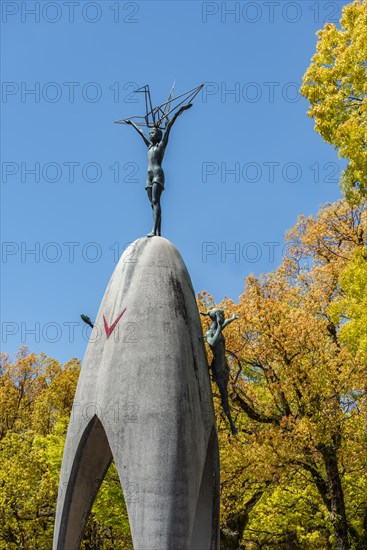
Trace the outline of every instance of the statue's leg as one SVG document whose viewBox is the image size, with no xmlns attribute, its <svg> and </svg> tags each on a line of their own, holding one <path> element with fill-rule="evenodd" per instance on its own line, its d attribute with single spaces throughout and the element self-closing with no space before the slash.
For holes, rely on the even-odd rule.
<svg viewBox="0 0 367 550">
<path fill-rule="evenodd" d="M 158 183 L 153 183 L 152 190 L 152 199 L 154 218 L 154 224 L 152 232 L 156 235 L 160 234 L 159 230 L 161 222 L 161 211 L 160 198 L 162 191 L 162 186 Z"/>
<path fill-rule="evenodd" d="M 227 417 L 230 424 L 231 430 L 233 435 L 237 435 L 238 431 L 233 421 L 229 407 L 227 382 L 221 377 L 216 381 L 216 382 L 220 392 L 221 397 L 221 401 L 222 407 Z"/>
<path fill-rule="evenodd" d="M 152 187 L 148 187 L 146 188 L 147 192 L 148 198 L 150 202 L 152 208 L 153 210 L 152 194 Z"/>
<path fill-rule="evenodd" d="M 152 209 L 153 213 L 153 228 L 150 233 L 147 234 L 148 237 L 151 237 L 155 235 L 154 229 L 155 221 L 155 211 L 153 201 L 153 186 L 150 186 L 146 188 L 147 190 L 148 197 L 151 204 Z"/>
<path fill-rule="evenodd" d="M 158 233 L 157 233 L 160 237 L 161 235 L 161 205 L 160 207 L 159 217 L 158 226 Z M 163 187 L 160 186 L 160 196 L 161 198 L 161 195 L 163 191 Z M 160 201 L 160 199 L 159 198 L 159 203 Z"/>
<path fill-rule="evenodd" d="M 161 236 L 161 212 L 160 214 L 158 223 L 158 227 L 157 234 L 159 236 Z"/>
</svg>

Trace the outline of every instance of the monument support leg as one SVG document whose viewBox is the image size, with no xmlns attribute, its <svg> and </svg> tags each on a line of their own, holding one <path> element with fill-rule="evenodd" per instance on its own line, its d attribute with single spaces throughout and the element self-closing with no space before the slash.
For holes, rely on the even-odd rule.
<svg viewBox="0 0 367 550">
<path fill-rule="evenodd" d="M 103 427 L 97 416 L 94 416 L 84 431 L 78 446 L 70 474 L 67 479 L 62 479 L 62 486 L 65 492 L 61 497 L 63 503 L 56 545 L 56 550 L 78 550 L 89 514 L 97 493 L 112 460 L 111 450 Z"/>
<path fill-rule="evenodd" d="M 191 550 L 201 550 L 205 548 L 212 550 L 217 550 L 219 543 L 219 467 L 217 455 L 218 449 L 216 434 L 213 428 L 209 442 L 200 488 L 196 511 L 195 520 L 192 536 Z"/>
</svg>

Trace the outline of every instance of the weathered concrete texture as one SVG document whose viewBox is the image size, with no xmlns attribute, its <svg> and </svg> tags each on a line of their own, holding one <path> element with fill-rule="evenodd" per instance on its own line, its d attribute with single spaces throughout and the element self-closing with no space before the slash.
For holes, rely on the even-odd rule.
<svg viewBox="0 0 367 550">
<path fill-rule="evenodd" d="M 73 550 L 79 548 L 82 533 L 99 486 L 113 457 L 116 463 L 125 497 L 135 550 L 217 550 L 219 546 L 219 454 L 208 368 L 197 306 L 189 275 L 179 253 L 172 243 L 162 237 L 140 238 L 124 252 L 113 274 L 103 299 L 84 359 L 76 392 L 63 459 L 54 537 L 54 550 Z M 107 334 L 123 311 L 125 311 L 108 338 Z"/>
</svg>

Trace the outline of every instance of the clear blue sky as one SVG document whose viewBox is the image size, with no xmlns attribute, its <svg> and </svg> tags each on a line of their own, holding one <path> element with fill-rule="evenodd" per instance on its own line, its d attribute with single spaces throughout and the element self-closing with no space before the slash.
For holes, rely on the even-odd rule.
<svg viewBox="0 0 367 550">
<path fill-rule="evenodd" d="M 338 176 L 344 166 L 331 146 L 325 144 L 306 115 L 308 102 L 297 96 L 297 88 L 315 50 L 316 32 L 328 20 L 339 21 L 342 2 L 295 2 L 105 1 L 97 2 L 60 2 L 1 2 L 2 12 L 2 243 L 2 349 L 13 354 L 23 343 L 36 352 L 43 351 L 61 361 L 83 356 L 87 343 L 78 314 L 85 313 L 94 318 L 115 265 L 117 249 L 145 234 L 151 227 L 151 210 L 145 193 L 146 150 L 141 138 L 129 127 L 112 124 L 114 120 L 144 112 L 143 102 L 132 103 L 130 94 L 135 85 L 150 84 L 154 103 L 164 102 L 175 79 L 177 93 L 206 82 L 204 93 L 197 97 L 191 110 L 183 114 L 173 129 L 165 158 L 166 188 L 162 198 L 163 218 L 162 234 L 178 247 L 189 270 L 196 293 L 206 288 L 219 301 L 226 295 L 236 300 L 243 290 L 245 276 L 270 271 L 280 263 L 285 233 L 296 221 L 299 214 L 315 214 L 323 203 L 339 199 Z M 71 338 L 71 323 L 78 323 Z"/>
</svg>

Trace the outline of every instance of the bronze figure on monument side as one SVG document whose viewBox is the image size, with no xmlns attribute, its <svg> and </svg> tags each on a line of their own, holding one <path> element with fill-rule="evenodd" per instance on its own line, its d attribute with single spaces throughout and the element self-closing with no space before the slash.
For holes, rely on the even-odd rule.
<svg viewBox="0 0 367 550">
<path fill-rule="evenodd" d="M 225 343 L 225 339 L 222 333 L 223 329 L 229 324 L 239 317 L 236 313 L 230 318 L 225 320 L 224 311 L 218 308 L 214 308 L 205 313 L 200 311 L 200 315 L 207 316 L 211 319 L 212 323 L 205 336 L 208 343 L 213 353 L 213 358 L 210 366 L 213 381 L 217 384 L 221 397 L 222 408 L 229 421 L 231 429 L 233 435 L 237 435 L 238 431 L 233 421 L 229 407 L 228 396 L 229 368 L 226 357 Z"/>
<path fill-rule="evenodd" d="M 149 237 L 161 235 L 161 206 L 160 201 L 161 195 L 164 189 L 165 178 L 162 164 L 171 129 L 174 123 L 182 113 L 192 107 L 192 101 L 204 85 L 201 85 L 178 96 L 173 98 L 174 84 L 166 102 L 158 106 L 153 108 L 150 93 L 149 86 L 147 85 L 135 91 L 144 93 L 146 106 L 146 115 L 143 117 L 139 116 L 126 118 L 115 123 L 131 125 L 139 134 L 148 148 L 148 169 L 145 189 L 146 188 L 148 196 L 153 212 L 153 227 L 151 231 L 147 236 Z M 148 138 L 140 126 L 150 128 L 149 136 Z M 172 118 L 169 117 L 173 114 Z"/>
<path fill-rule="evenodd" d="M 88 325 L 93 329 L 94 328 L 94 324 L 91 320 L 90 317 L 84 314 L 81 314 L 80 316 L 84 323 Z"/>
</svg>

